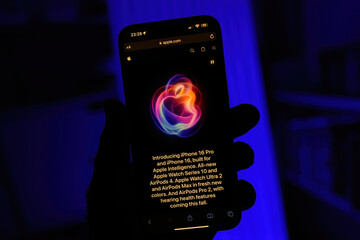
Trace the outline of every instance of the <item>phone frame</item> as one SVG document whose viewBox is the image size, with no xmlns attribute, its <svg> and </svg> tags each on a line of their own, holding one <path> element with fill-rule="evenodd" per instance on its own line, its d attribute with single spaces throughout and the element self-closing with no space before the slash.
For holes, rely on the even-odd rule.
<svg viewBox="0 0 360 240">
<path fill-rule="evenodd" d="M 206 32 L 212 31 L 216 32 L 216 39 L 219 46 L 218 49 L 221 59 L 217 59 L 217 64 L 220 64 L 222 73 L 225 79 L 221 80 L 226 84 L 226 94 L 228 94 L 226 79 L 225 65 L 220 24 L 215 18 L 205 15 L 185 18 L 154 22 L 130 25 L 126 27 L 120 32 L 118 40 L 120 59 L 123 75 L 123 79 L 125 103 L 127 98 L 127 94 L 131 92 L 129 89 L 124 71 L 126 67 L 128 53 L 125 48 L 125 43 L 136 42 L 131 36 L 131 33 L 143 32 L 146 29 L 157 29 L 158 32 L 154 35 L 148 30 L 147 36 L 140 39 L 137 41 L 142 41 L 169 37 L 172 36 L 183 36 L 187 34 L 186 30 L 179 34 L 179 29 L 185 26 L 190 26 L 197 22 L 201 23 L 205 22 L 209 23 L 209 27 Z M 241 217 L 241 211 L 234 206 L 231 206 L 236 216 L 225 222 L 218 222 L 206 228 L 190 228 L 185 230 L 196 231 L 205 231 L 209 230 L 214 231 L 225 230 L 233 228 L 239 224 Z M 143 226 L 145 230 L 153 233 L 166 232 L 163 228 L 155 229 L 151 226 L 151 219 L 149 223 L 148 217 L 140 217 L 138 223 Z M 235 183 L 237 176 L 232 176 L 228 181 Z M 142 166 L 138 166 L 135 158 L 133 164 L 135 169 Z M 165 29 L 166 33 L 161 34 L 161 29 Z M 227 104 L 229 109 L 230 109 L 228 97 L 227 98 Z M 135 107 L 130 104 L 128 107 L 132 108 Z M 229 168 L 233 168 L 232 167 L 229 163 Z M 227 142 L 230 144 L 232 140 Z M 139 211 L 138 215 L 142 215 Z M 174 29 L 172 34 L 171 29 Z M 177 217 L 175 213 L 173 216 Z M 227 175 L 231 175 L 228 172 Z"/>
</svg>

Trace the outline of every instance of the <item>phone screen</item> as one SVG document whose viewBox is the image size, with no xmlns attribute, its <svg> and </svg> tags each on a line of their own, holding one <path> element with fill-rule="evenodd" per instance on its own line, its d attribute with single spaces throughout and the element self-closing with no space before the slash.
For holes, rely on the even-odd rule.
<svg viewBox="0 0 360 240">
<path fill-rule="evenodd" d="M 132 161 L 134 168 L 134 178 L 141 224 L 147 230 L 153 232 L 165 232 L 212 228 L 218 231 L 235 227 L 240 220 L 240 213 L 231 201 L 231 191 L 236 179 L 236 173 L 232 172 L 230 163 L 232 139 L 227 135 L 229 104 L 222 41 L 219 23 L 214 18 L 207 16 L 196 17 L 127 26 L 119 35 L 119 46 L 126 104 L 128 109 L 132 139 L 131 144 Z"/>
</svg>

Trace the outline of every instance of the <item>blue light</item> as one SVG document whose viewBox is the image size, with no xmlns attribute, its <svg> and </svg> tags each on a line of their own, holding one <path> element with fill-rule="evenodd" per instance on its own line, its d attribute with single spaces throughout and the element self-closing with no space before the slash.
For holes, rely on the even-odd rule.
<svg viewBox="0 0 360 240">
<path fill-rule="evenodd" d="M 123 27 L 131 24 L 164 20 L 199 15 L 211 15 L 221 23 L 230 99 L 231 107 L 243 103 L 249 103 L 255 105 L 261 113 L 261 120 L 255 129 L 239 139 L 248 143 L 252 146 L 255 152 L 255 165 L 248 170 L 240 171 L 239 177 L 250 182 L 255 186 L 257 193 L 257 200 L 255 206 L 243 213 L 243 219 L 239 226 L 232 230 L 218 233 L 215 239 L 220 240 L 229 239 L 233 240 L 240 239 L 244 240 L 251 239 L 274 239 L 279 240 L 288 239 L 287 231 L 281 193 L 279 178 L 274 151 L 262 77 L 254 22 L 252 14 L 252 7 L 249 0 L 238 1 L 192 0 L 179 1 L 157 0 L 152 1 L 136 0 L 120 1 L 108 0 L 109 14 L 114 50 L 117 52 L 117 35 Z M 117 53 L 114 61 L 117 70 L 119 95 L 123 97 L 119 58 Z"/>
</svg>

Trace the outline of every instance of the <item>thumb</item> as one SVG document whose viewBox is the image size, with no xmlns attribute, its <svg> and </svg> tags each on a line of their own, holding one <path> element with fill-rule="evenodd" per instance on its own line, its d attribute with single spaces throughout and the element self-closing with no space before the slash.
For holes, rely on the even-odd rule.
<svg viewBox="0 0 360 240">
<path fill-rule="evenodd" d="M 108 99 L 104 101 L 104 110 L 106 119 L 105 123 L 105 127 L 115 127 L 117 126 L 126 129 L 125 127 L 127 122 L 127 117 L 126 108 L 124 104 L 120 101 L 116 99 Z"/>
</svg>

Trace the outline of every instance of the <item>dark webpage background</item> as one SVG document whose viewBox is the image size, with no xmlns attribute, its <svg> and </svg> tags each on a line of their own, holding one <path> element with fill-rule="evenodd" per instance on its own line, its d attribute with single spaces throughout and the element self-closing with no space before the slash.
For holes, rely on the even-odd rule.
<svg viewBox="0 0 360 240">
<path fill-rule="evenodd" d="M 170 209 L 167 204 L 160 204 L 159 198 L 152 199 L 149 183 L 153 177 L 153 163 L 152 156 L 195 151 L 207 149 L 216 151 L 214 158 L 217 163 L 219 172 L 224 172 L 223 165 L 224 159 L 228 157 L 231 140 L 224 135 L 226 123 L 224 116 L 229 108 L 228 97 L 222 46 L 217 40 L 202 43 L 172 46 L 126 53 L 122 56 L 125 93 L 125 100 L 130 110 L 129 114 L 134 138 L 132 142 L 132 155 L 136 170 L 135 179 L 139 185 L 143 185 L 144 192 L 138 191 L 138 198 L 145 200 L 141 205 L 143 214 L 148 215 L 160 213 Z M 168 82 L 175 74 L 183 74 L 189 77 L 199 89 L 202 95 L 202 119 L 203 123 L 197 133 L 190 137 L 185 138 L 164 134 L 155 124 L 151 115 L 151 100 L 154 93 Z M 217 198 L 208 200 L 208 208 L 215 205 L 223 206 L 223 194 L 227 191 L 226 182 L 227 173 L 224 173 L 224 183 L 225 191 L 217 194 Z M 188 211 L 205 207 L 198 207 L 180 208 L 171 211 Z M 212 57 L 217 63 L 213 66 L 208 63 Z M 199 51 L 202 46 L 206 48 L 205 52 Z M 130 62 L 126 60 L 127 55 L 132 57 Z M 189 48 L 194 48 L 195 53 L 190 53 Z M 211 46 L 216 46 L 216 50 L 212 50 Z"/>
</svg>

